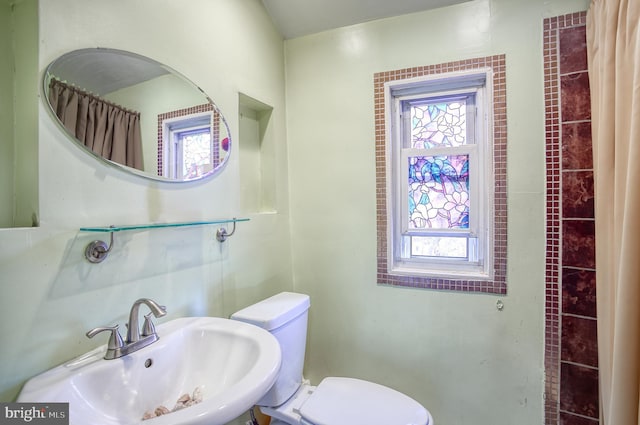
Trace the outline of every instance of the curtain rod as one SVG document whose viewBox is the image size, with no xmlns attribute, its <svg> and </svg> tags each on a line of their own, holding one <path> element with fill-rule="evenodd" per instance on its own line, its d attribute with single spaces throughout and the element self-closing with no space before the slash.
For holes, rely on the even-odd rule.
<svg viewBox="0 0 640 425">
<path fill-rule="evenodd" d="M 79 94 L 101 102 L 113 107 L 117 108 L 128 113 L 134 114 L 139 117 L 140 116 L 140 112 L 126 108 L 113 102 L 107 100 L 88 91 L 82 89 L 72 84 L 59 80 L 55 78 L 51 78 L 49 86 L 51 88 L 58 85 L 73 91 Z"/>
</svg>

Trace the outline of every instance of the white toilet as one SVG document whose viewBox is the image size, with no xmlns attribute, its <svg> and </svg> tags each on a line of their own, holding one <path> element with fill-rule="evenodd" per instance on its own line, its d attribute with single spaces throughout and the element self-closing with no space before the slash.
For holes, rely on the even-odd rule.
<svg viewBox="0 0 640 425">
<path fill-rule="evenodd" d="M 406 395 L 387 387 L 358 379 L 337 377 L 325 378 L 317 387 L 303 381 L 302 375 L 306 343 L 308 311 L 310 304 L 309 295 L 283 292 L 234 313 L 230 318 L 256 325 L 271 332 L 279 341 L 282 352 L 282 365 L 276 382 L 266 395 L 257 403 L 263 413 L 273 418 L 270 425 L 433 425 L 433 420 L 429 412 L 420 404 Z"/>
</svg>

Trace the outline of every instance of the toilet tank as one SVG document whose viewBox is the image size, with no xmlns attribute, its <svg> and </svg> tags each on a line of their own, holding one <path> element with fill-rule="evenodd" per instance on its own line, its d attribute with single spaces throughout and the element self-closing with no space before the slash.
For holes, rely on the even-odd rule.
<svg viewBox="0 0 640 425">
<path fill-rule="evenodd" d="M 284 403 L 294 394 L 301 384 L 305 353 L 308 315 L 310 300 L 308 295 L 288 292 L 283 292 L 247 307 L 231 315 L 231 319 L 249 323 L 261 327 L 274 335 L 280 344 L 282 356 L 282 363 L 276 382 L 269 391 L 257 404 L 261 406 L 276 407 Z"/>
</svg>

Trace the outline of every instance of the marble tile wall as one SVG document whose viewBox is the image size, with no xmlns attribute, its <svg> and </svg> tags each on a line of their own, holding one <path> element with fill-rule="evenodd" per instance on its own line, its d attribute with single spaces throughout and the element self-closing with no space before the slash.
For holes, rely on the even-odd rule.
<svg viewBox="0 0 640 425">
<path fill-rule="evenodd" d="M 587 69 L 586 34 L 586 12 L 582 12 L 544 20 L 544 35 L 547 171 L 547 257 L 545 366 L 546 375 L 545 423 L 549 425 L 597 425 L 599 416 L 597 339 L 596 328 L 594 204 L 589 81 Z"/>
</svg>

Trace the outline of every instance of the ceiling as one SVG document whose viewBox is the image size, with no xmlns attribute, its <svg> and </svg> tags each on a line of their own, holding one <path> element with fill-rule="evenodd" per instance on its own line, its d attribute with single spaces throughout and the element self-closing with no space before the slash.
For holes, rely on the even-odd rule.
<svg viewBox="0 0 640 425">
<path fill-rule="evenodd" d="M 465 2 L 472 0 L 261 0 L 274 23 L 285 39 L 293 38 L 327 30 L 374 20 L 433 9 Z M 116 90 L 151 79 L 168 72 L 153 61 L 147 61 L 131 54 L 123 55 L 109 49 L 85 50 L 65 55 L 57 60 L 48 71 L 58 78 L 72 83 L 97 95 L 104 95 Z"/>
<path fill-rule="evenodd" d="M 394 16 L 423 11 L 465 2 L 471 0 L 261 0 L 275 25 L 279 30 L 285 39 L 288 39 L 341 27 Z"/>
<path fill-rule="evenodd" d="M 49 66 L 47 72 L 58 79 L 72 84 L 79 88 L 99 96 L 103 96 L 120 89 L 141 83 L 169 73 L 165 68 L 156 62 L 131 53 L 101 48 L 95 49 L 84 49 L 73 51 L 62 56 Z"/>
</svg>

